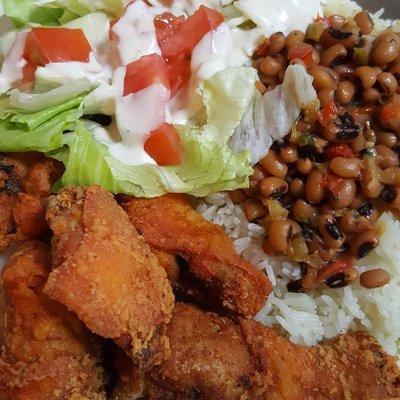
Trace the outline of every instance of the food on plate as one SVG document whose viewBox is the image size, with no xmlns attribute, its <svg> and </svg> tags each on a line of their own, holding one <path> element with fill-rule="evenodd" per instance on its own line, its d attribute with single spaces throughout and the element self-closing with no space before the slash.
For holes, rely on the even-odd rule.
<svg viewBox="0 0 400 400">
<path fill-rule="evenodd" d="M 400 21 L 382 19 L 383 10 L 371 14 L 350 0 L 41 0 L 1 0 L 0 17 L 0 268 L 14 251 L 4 273 L 4 290 L 0 288 L 0 338 L 1 342 L 0 399 L 31 398 L 146 400 L 242 399 L 376 400 L 400 398 L 398 359 L 400 352 L 400 247 L 397 239 L 400 234 Z"/>
<path fill-rule="evenodd" d="M 148 399 L 174 398 L 179 399 L 197 398 L 208 399 L 280 399 L 284 400 L 305 399 L 386 399 L 398 397 L 400 392 L 399 381 L 399 371 L 394 358 L 385 355 L 381 348 L 373 338 L 360 332 L 340 336 L 315 347 L 309 348 L 298 346 L 279 336 L 274 329 L 264 327 L 259 323 L 249 320 L 240 320 L 236 323 L 213 313 L 206 313 L 189 304 L 177 303 L 167 332 L 171 345 L 171 354 L 164 362 L 142 377 L 132 368 L 130 380 L 125 374 L 118 387 L 118 399 L 133 398 L 133 393 L 137 393 L 137 388 L 142 387 Z M 129 365 L 124 371 L 129 371 Z"/>
<path fill-rule="evenodd" d="M 0 399 L 38 400 L 75 399 L 99 400 L 106 399 L 103 389 L 105 375 L 101 363 L 101 345 L 74 315 L 68 311 L 61 305 L 47 297 L 42 291 L 51 268 L 51 257 L 49 245 L 39 242 L 27 242 L 11 256 L 2 274 L 2 281 L 4 308 L 2 316 L 2 322 L 0 364 Z"/>
<path fill-rule="evenodd" d="M 63 172 L 63 168 L 62 164 L 55 160 L 44 157 L 38 153 L 15 153 L 13 154 L 2 155 L 0 163 L 0 183 L 1 187 L 0 200 L 0 219 L 1 223 L 0 234 L 0 249 L 4 250 L 8 246 L 12 243 L 25 241 L 31 239 L 37 239 L 46 231 L 47 227 L 45 219 L 45 202 L 47 197 L 51 194 L 53 185 Z"/>
<path fill-rule="evenodd" d="M 231 241 L 218 226 L 210 223 L 192 208 L 187 197 L 177 194 L 170 194 L 158 198 L 150 199 L 133 198 L 124 202 L 123 206 L 127 212 L 133 224 L 139 232 L 151 246 L 157 249 L 174 253 L 179 255 L 187 261 L 190 273 L 200 280 L 212 291 L 216 291 L 221 300 L 223 306 L 234 312 L 244 316 L 251 316 L 258 312 L 264 303 L 270 290 L 270 284 L 266 276 L 252 265 L 237 255 Z"/>
<path fill-rule="evenodd" d="M 127 215 L 109 193 L 97 186 L 87 188 L 71 187 L 63 189 L 59 194 L 50 198 L 47 209 L 47 219 L 54 234 L 52 241 L 53 249 L 53 269 L 43 290 L 48 296 L 64 305 L 78 316 L 91 331 L 105 338 L 113 339 L 116 343 L 130 354 L 132 358 L 144 368 L 158 362 L 168 348 L 168 344 L 163 334 L 164 326 L 169 321 L 174 302 L 173 294 L 165 272 L 159 264 L 156 257 L 135 230 Z"/>
<path fill-rule="evenodd" d="M 376 222 L 384 210 L 398 209 L 399 144 L 396 129 L 398 104 L 397 59 L 400 53 L 400 40 L 398 34 L 389 29 L 373 38 L 366 36 L 372 29 L 366 29 L 367 15 L 361 13 L 352 18 L 333 16 L 312 22 L 305 31 L 294 30 L 286 36 L 278 32 L 265 40 L 255 53 L 254 66 L 258 68 L 264 98 L 284 86 L 289 71 L 299 65 L 306 70 L 320 101 L 309 102 L 289 134 L 276 140 L 269 151 L 255 165 L 249 188 L 231 193 L 231 200 L 242 205 L 249 221 L 258 223 L 266 229 L 262 247 L 268 255 L 284 255 L 294 262 L 301 263 L 303 273 L 300 279 L 290 282 L 288 288 L 292 291 L 309 291 L 324 283 L 331 288 L 340 288 L 358 281 L 360 272 L 354 266 L 380 244 L 380 233 Z M 359 281 L 364 287 L 379 287 L 378 283 L 364 286 L 365 279 Z M 390 280 L 377 278 L 381 287 Z M 369 270 L 370 276 L 379 273 Z"/>
</svg>

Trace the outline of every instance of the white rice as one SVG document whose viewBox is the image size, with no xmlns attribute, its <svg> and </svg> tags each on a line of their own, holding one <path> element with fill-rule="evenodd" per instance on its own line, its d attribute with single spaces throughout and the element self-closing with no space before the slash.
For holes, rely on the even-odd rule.
<svg viewBox="0 0 400 400">
<path fill-rule="evenodd" d="M 241 207 L 233 204 L 228 195 L 220 193 L 206 197 L 196 208 L 208 220 L 221 226 L 234 241 L 237 252 L 266 273 L 273 286 L 273 290 L 266 304 L 255 319 L 268 326 L 277 325 L 281 327 L 283 332 L 296 344 L 313 345 L 326 338 L 330 338 L 350 330 L 366 330 L 376 337 L 389 354 L 400 356 L 400 222 L 394 219 L 393 213 L 385 212 L 378 221 L 380 231 L 382 232 L 380 245 L 366 257 L 358 267 L 360 271 L 378 267 L 386 269 L 391 275 L 391 282 L 380 289 L 368 290 L 357 284 L 340 289 L 323 288 L 308 294 L 288 293 L 286 286 L 289 281 L 299 279 L 301 272 L 298 266 L 281 257 L 269 257 L 262 251 L 261 244 L 264 234 L 264 228 L 247 221 Z"/>
</svg>

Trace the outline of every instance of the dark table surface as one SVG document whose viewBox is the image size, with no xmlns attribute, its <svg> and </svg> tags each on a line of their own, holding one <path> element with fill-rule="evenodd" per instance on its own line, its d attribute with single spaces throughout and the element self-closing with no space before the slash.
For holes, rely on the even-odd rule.
<svg viewBox="0 0 400 400">
<path fill-rule="evenodd" d="M 358 0 L 357 2 L 362 6 L 372 12 L 376 11 L 383 7 L 385 8 L 385 13 L 383 17 L 393 19 L 400 18 L 400 0 Z"/>
</svg>

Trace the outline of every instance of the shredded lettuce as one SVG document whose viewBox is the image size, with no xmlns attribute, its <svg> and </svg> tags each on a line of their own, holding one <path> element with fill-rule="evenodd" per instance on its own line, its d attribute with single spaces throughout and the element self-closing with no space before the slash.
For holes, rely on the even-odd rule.
<svg viewBox="0 0 400 400">
<path fill-rule="evenodd" d="M 201 197 L 216 191 L 247 187 L 247 179 L 252 171 L 249 165 L 249 153 L 245 150 L 235 156 L 227 143 L 253 96 L 256 73 L 253 68 L 231 68 L 215 75 L 206 82 L 201 91 L 207 114 L 207 122 L 203 125 L 195 127 L 177 126 L 183 148 L 183 163 L 179 166 L 164 167 L 151 165 L 130 166 L 122 163 L 110 155 L 106 146 L 96 142 L 91 131 L 83 125 L 79 126 L 74 135 L 71 135 L 66 143 L 71 150 L 66 166 L 66 172 L 62 179 L 62 185 L 87 185 L 96 183 L 113 192 L 120 192 L 141 197 L 154 197 L 170 192 L 182 192 Z M 61 149 L 64 154 L 53 156 L 65 159 L 65 149 Z M 224 104 L 224 111 L 221 110 L 220 104 Z"/>
<path fill-rule="evenodd" d="M 60 24 L 59 20 L 63 15 L 65 11 L 64 8 L 50 7 L 43 6 L 39 7 L 31 0 L 3 0 L 4 15 L 12 19 L 16 27 L 20 27 L 33 24 L 49 26 L 56 26 Z"/>
<path fill-rule="evenodd" d="M 122 13 L 124 9 L 131 0 L 61 0 L 37 0 L 33 2 L 37 6 L 41 6 L 46 5 L 64 9 L 71 13 L 75 15 L 82 16 L 89 14 L 89 13 L 98 11 L 106 13 L 112 17 L 119 17 Z M 8 0 L 13 1 L 15 0 Z"/>
</svg>

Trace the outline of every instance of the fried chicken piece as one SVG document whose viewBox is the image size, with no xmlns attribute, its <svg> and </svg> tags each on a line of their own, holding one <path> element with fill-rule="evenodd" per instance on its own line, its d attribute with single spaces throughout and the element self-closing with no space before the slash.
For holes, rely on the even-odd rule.
<svg viewBox="0 0 400 400">
<path fill-rule="evenodd" d="M 400 398 L 400 373 L 394 358 L 387 355 L 372 337 L 360 332 L 339 336 L 320 345 L 308 348 L 293 344 L 288 340 L 279 336 L 275 330 L 250 320 L 240 320 L 236 322 L 213 313 L 207 313 L 189 305 L 177 303 L 167 330 L 171 348 L 171 355 L 161 365 L 156 367 L 145 376 L 145 392 L 150 400 L 186 400 L 190 399 L 215 400 L 378 400 Z M 132 381 L 137 382 L 138 374 L 132 369 Z M 125 375 L 124 380 L 127 394 L 129 380 Z M 118 393 L 124 393 L 121 380 Z"/>
<path fill-rule="evenodd" d="M 98 185 L 86 188 L 71 187 L 63 189 L 57 196 L 50 197 L 47 210 L 47 219 L 54 233 L 53 244 L 53 270 L 44 289 L 45 293 L 66 306 L 69 310 L 74 311 L 90 330 L 103 337 L 112 339 L 125 350 L 144 368 L 160 361 L 168 349 L 168 342 L 163 332 L 165 323 L 169 321 L 174 303 L 173 293 L 165 272 L 159 264 L 156 257 L 136 231 L 125 212 L 115 201 L 112 195 L 104 191 Z"/>
<path fill-rule="evenodd" d="M 76 317 L 61 305 L 48 298 L 42 290 L 50 271 L 51 259 L 49 246 L 39 242 L 27 242 L 15 253 L 10 258 L 2 274 L 2 292 L 1 307 L 2 333 L 0 337 L 0 400 L 105 400 L 105 395 L 102 390 L 103 371 L 100 365 L 100 346 Z"/>
<path fill-rule="evenodd" d="M 164 251 L 158 249 L 153 247 L 150 247 L 151 250 L 156 256 L 160 265 L 165 271 L 169 280 L 172 284 L 178 280 L 180 276 L 181 271 L 176 257 L 174 254 Z"/>
<path fill-rule="evenodd" d="M 236 254 L 232 241 L 225 234 L 221 228 L 205 220 L 197 211 L 193 210 L 186 196 L 175 194 L 169 194 L 158 198 L 148 199 L 125 199 L 123 205 L 136 229 L 142 234 L 149 245 L 157 249 L 178 254 L 187 261 L 191 273 L 202 281 L 211 291 L 219 293 L 222 305 L 235 313 L 248 317 L 257 313 L 264 303 L 271 289 L 271 285 L 266 276 L 252 265 Z"/>
<path fill-rule="evenodd" d="M 13 153 L 1 157 L 0 162 L 0 251 L 15 242 L 21 242 L 39 238 L 48 228 L 45 218 L 45 205 L 47 197 L 51 194 L 52 186 L 61 175 L 63 171 L 63 167 L 61 163 L 55 160 L 46 158 L 38 153 Z"/>
</svg>

